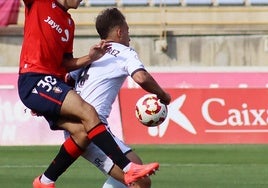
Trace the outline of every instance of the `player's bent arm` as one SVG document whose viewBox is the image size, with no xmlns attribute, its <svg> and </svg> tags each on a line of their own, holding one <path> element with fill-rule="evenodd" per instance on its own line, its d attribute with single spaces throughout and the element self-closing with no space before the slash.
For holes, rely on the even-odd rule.
<svg viewBox="0 0 268 188">
<path fill-rule="evenodd" d="M 91 47 L 89 52 L 87 55 L 77 58 L 75 58 L 71 55 L 73 54 L 66 54 L 64 55 L 62 64 L 68 72 L 75 70 L 88 65 L 102 57 L 110 47 L 111 45 L 111 44 L 103 40 L 98 44 L 96 44 Z"/>
<path fill-rule="evenodd" d="M 92 62 L 93 62 L 89 56 L 87 55 L 77 58 L 69 57 L 64 57 L 63 61 L 63 65 L 67 71 L 68 72 L 70 72 L 74 70 L 78 69 L 91 63 Z"/>
<path fill-rule="evenodd" d="M 170 103 L 171 99 L 170 95 L 164 91 L 150 74 L 144 70 L 140 70 L 136 72 L 132 75 L 133 80 L 138 84 L 146 91 L 157 95 L 157 96 L 161 101 L 163 103 L 167 105 Z"/>
</svg>

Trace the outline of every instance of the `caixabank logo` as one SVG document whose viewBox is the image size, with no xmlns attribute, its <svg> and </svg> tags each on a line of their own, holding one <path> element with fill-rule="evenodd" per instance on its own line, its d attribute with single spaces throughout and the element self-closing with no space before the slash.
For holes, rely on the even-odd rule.
<svg viewBox="0 0 268 188">
<path fill-rule="evenodd" d="M 122 91 L 120 102 L 121 106 L 123 130 L 124 138 L 127 143 L 140 143 L 181 144 L 186 143 L 193 144 L 198 143 L 202 144 L 209 143 L 219 143 L 223 144 L 236 143 L 268 143 L 268 89 L 218 89 L 172 89 L 168 90 L 172 97 L 172 101 L 168 107 L 168 117 L 160 126 L 148 128 L 140 124 L 135 118 L 131 109 L 137 99 L 144 94 L 138 89 L 134 90 Z M 123 102 L 125 93 L 128 99 L 126 103 Z"/>
<path fill-rule="evenodd" d="M 148 127 L 148 133 L 150 136 L 157 137 L 163 137 L 168 130 L 168 128 L 170 121 L 173 121 L 177 125 L 181 127 L 190 133 L 195 134 L 197 134 L 196 130 L 190 119 L 187 116 L 181 109 L 186 99 L 186 94 L 183 94 L 177 98 L 172 102 L 168 106 L 168 113 L 167 117 L 164 122 L 160 125 L 156 127 Z"/>
</svg>

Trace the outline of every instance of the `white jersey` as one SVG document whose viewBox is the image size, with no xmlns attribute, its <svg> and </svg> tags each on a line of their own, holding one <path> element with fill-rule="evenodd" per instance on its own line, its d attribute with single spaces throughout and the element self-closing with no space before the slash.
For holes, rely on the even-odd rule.
<svg viewBox="0 0 268 188">
<path fill-rule="evenodd" d="M 138 58 L 137 53 L 133 49 L 117 43 L 112 43 L 111 50 L 105 54 L 102 58 L 94 62 L 87 68 L 71 72 L 71 76 L 77 81 L 76 86 L 76 90 L 81 96 L 85 100 L 93 106 L 94 106 L 102 122 L 108 124 L 107 119 L 111 111 L 112 105 L 122 85 L 126 78 L 141 69 L 145 70 L 143 65 Z M 107 174 L 109 173 L 112 168 L 114 164 L 112 160 L 107 156 L 92 142 L 91 142 L 82 156 L 89 161 L 98 167 L 102 171 Z M 123 153 L 126 154 L 132 149 L 112 134 L 113 137 Z M 69 133 L 65 130 L 65 138 L 69 138 Z"/>
<path fill-rule="evenodd" d="M 111 49 L 103 57 L 96 61 L 91 64 L 89 68 L 86 68 L 82 71 L 70 74 L 75 79 L 75 74 L 80 76 L 76 85 L 76 89 L 77 93 L 81 95 L 82 98 L 95 107 L 100 119 L 105 123 L 107 123 L 107 119 L 111 111 L 112 105 L 123 83 L 128 76 L 130 76 L 138 70 L 144 69 L 144 65 L 142 63 L 139 59 L 137 53 L 131 48 L 118 43 L 112 43 Z"/>
</svg>

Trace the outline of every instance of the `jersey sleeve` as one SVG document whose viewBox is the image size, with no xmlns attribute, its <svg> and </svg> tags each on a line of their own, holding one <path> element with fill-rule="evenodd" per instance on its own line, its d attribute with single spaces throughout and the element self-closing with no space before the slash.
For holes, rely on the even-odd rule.
<svg viewBox="0 0 268 188">
<path fill-rule="evenodd" d="M 69 73 L 72 78 L 77 81 L 77 80 L 79 77 L 83 69 L 81 68 L 76 70 L 75 70 Z"/>
<path fill-rule="evenodd" d="M 145 70 L 145 68 L 143 64 L 140 60 L 137 53 L 132 49 L 130 47 L 130 50 L 127 55 L 128 57 L 126 63 L 126 68 L 129 75 L 132 76 L 136 71 L 141 70 Z"/>
</svg>

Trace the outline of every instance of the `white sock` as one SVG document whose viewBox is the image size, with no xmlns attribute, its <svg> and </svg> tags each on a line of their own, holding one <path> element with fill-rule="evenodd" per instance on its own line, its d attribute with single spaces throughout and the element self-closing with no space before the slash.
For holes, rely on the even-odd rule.
<svg viewBox="0 0 268 188">
<path fill-rule="evenodd" d="M 120 182 L 109 176 L 105 183 L 103 184 L 102 188 L 127 188 L 125 185 Z"/>
<path fill-rule="evenodd" d="M 123 171 L 126 173 L 130 168 L 130 166 L 132 162 L 131 161 L 128 165 L 123 168 Z"/>
<path fill-rule="evenodd" d="M 40 182 L 44 184 L 50 184 L 55 182 L 53 181 L 48 178 L 43 174 L 40 179 Z"/>
</svg>

